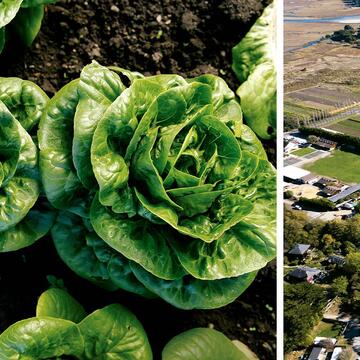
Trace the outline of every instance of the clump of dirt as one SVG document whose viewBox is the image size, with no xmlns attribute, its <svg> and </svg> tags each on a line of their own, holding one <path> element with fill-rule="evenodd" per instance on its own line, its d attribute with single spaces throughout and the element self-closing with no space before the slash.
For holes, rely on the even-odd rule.
<svg viewBox="0 0 360 360">
<path fill-rule="evenodd" d="M 207 0 L 203 1 L 191 0 L 155 0 L 151 1 L 141 0 L 89 0 L 80 2 L 76 0 L 59 0 L 56 5 L 48 6 L 41 31 L 32 48 L 23 53 L 17 42 L 10 43 L 0 61 L 0 76 L 18 76 L 34 81 L 51 94 L 72 79 L 77 77 L 83 67 L 94 59 L 105 65 L 115 65 L 149 74 L 162 73 L 175 73 L 190 77 L 206 72 L 222 76 L 234 90 L 238 87 L 238 82 L 231 69 L 231 50 L 241 39 L 261 13 L 268 1 L 252 0 Z"/>
</svg>

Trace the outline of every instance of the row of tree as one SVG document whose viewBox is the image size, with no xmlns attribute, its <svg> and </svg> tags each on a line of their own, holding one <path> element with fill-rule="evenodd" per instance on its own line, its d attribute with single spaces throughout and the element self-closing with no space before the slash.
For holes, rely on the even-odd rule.
<svg viewBox="0 0 360 360">
<path fill-rule="evenodd" d="M 313 135 L 320 137 L 323 137 L 329 140 L 336 142 L 340 144 L 348 145 L 356 147 L 358 150 L 360 147 L 360 137 L 353 136 L 344 134 L 331 132 L 320 128 L 313 128 L 303 126 L 299 128 L 299 131 L 306 136 Z"/>
</svg>

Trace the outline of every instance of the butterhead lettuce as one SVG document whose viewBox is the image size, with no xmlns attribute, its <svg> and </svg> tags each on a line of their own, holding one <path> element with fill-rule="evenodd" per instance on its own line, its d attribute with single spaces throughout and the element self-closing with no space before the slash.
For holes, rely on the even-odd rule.
<svg viewBox="0 0 360 360">
<path fill-rule="evenodd" d="M 121 288 L 147 297 L 158 296 L 177 307 L 185 309 L 198 308 L 206 309 L 221 307 L 235 300 L 252 282 L 258 270 L 275 256 L 275 172 L 255 134 L 242 121 L 242 111 L 233 93 L 221 78 L 211 75 L 205 75 L 190 79 L 175 75 L 144 76 L 117 68 L 108 69 L 94 62 L 84 68 L 80 77 L 64 87 L 49 102 L 40 123 L 39 138 L 41 175 L 48 200 L 60 211 L 51 233 L 59 254 L 66 264 L 81 276 L 111 290 Z M 128 78 L 128 88 L 123 82 L 124 77 Z"/>
<path fill-rule="evenodd" d="M 31 82 L 15 78 L 0 78 L 0 252 L 14 251 L 30 245 L 43 236 L 49 231 L 54 221 L 55 213 L 49 209 L 45 199 L 41 195 L 41 182 L 38 163 L 38 150 L 35 138 L 37 125 L 46 105 L 48 98 L 42 90 Z"/>
</svg>

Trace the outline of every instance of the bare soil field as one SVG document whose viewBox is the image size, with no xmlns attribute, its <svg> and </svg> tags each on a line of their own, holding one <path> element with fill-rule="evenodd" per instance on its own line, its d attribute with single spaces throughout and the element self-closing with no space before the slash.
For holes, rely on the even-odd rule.
<svg viewBox="0 0 360 360">
<path fill-rule="evenodd" d="M 301 23 L 285 22 L 284 31 L 285 49 L 285 54 L 298 50 L 308 46 L 313 42 L 318 41 L 326 35 L 332 33 L 337 30 L 341 29 L 344 25 L 337 23 Z"/>
<path fill-rule="evenodd" d="M 321 86 L 316 86 L 309 88 L 293 92 L 289 94 L 289 97 L 293 99 L 302 101 L 306 103 L 325 105 L 329 109 L 335 109 L 337 105 L 342 104 L 346 102 L 359 101 L 360 95 L 353 92 L 345 87 L 333 86 L 329 85 L 325 87 Z"/>
<path fill-rule="evenodd" d="M 289 187 L 289 191 L 290 189 L 294 194 L 294 196 L 298 198 L 302 197 L 311 198 L 316 198 L 318 197 L 319 189 L 318 187 L 311 185 L 305 184 L 301 184 L 303 185 L 296 185 Z"/>
<path fill-rule="evenodd" d="M 306 0 L 285 0 L 284 3 L 285 16 L 293 16 L 314 18 L 325 17 L 331 17 L 335 15 L 339 17 L 342 16 L 349 16 L 355 14 L 358 9 L 346 6 L 344 1 L 340 0 L 322 0 L 318 1 Z M 319 2 L 321 4 L 319 7 Z"/>
<path fill-rule="evenodd" d="M 358 95 L 360 88 L 360 64 L 359 59 L 360 53 L 360 49 L 340 44 L 333 44 L 322 42 L 311 47 L 286 54 L 284 67 L 285 81 L 285 93 L 301 90 L 322 84 L 330 84 L 332 88 L 340 86 L 344 88 L 338 90 L 339 94 L 343 93 L 345 89 Z"/>
</svg>

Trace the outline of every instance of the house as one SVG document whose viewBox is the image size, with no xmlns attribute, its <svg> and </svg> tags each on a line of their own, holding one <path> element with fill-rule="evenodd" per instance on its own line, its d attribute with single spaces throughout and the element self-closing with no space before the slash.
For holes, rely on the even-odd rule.
<svg viewBox="0 0 360 360">
<path fill-rule="evenodd" d="M 310 283 L 314 283 L 315 279 L 320 279 L 324 276 L 325 272 L 319 269 L 313 268 L 306 266 L 300 266 L 292 270 L 288 275 L 288 276 L 298 280 L 305 280 Z"/>
<path fill-rule="evenodd" d="M 332 141 L 324 138 L 321 138 L 313 144 L 316 147 L 322 150 L 331 151 L 337 148 L 337 142 Z"/>
<path fill-rule="evenodd" d="M 301 178 L 301 181 L 305 184 L 313 185 L 319 181 L 321 177 L 317 175 L 313 174 L 309 173 L 311 174 L 306 175 Z"/>
<path fill-rule="evenodd" d="M 328 263 L 333 264 L 335 264 L 339 266 L 343 266 L 346 262 L 344 257 L 339 255 L 330 255 L 327 259 Z"/>
<path fill-rule="evenodd" d="M 346 188 L 346 189 L 335 195 L 329 198 L 329 200 L 335 203 L 355 193 L 360 192 L 360 184 L 358 184 L 351 186 Z"/>
<path fill-rule="evenodd" d="M 311 245 L 305 244 L 296 244 L 287 254 L 293 257 L 299 257 L 303 258 L 307 256 L 309 254 Z"/>
<path fill-rule="evenodd" d="M 321 188 L 323 188 L 327 186 L 332 185 L 337 183 L 337 180 L 332 178 L 325 177 L 321 177 L 315 184 Z"/>
<path fill-rule="evenodd" d="M 354 210 L 354 209 L 357 204 L 357 202 L 348 202 L 344 204 L 340 207 L 346 210 Z"/>
<path fill-rule="evenodd" d="M 328 197 L 333 196 L 341 192 L 342 188 L 342 186 L 336 185 L 327 185 L 329 186 L 325 186 L 321 191 L 321 195 L 322 194 Z"/>
<path fill-rule="evenodd" d="M 308 358 L 308 360 L 325 360 L 327 355 L 327 351 L 326 348 L 318 347 L 313 347 L 313 348 Z"/>
<path fill-rule="evenodd" d="M 310 172 L 292 165 L 291 165 L 284 167 L 283 171 L 284 177 L 284 181 L 287 182 L 298 184 L 302 184 L 303 182 L 302 178 L 310 174 Z"/>
</svg>

